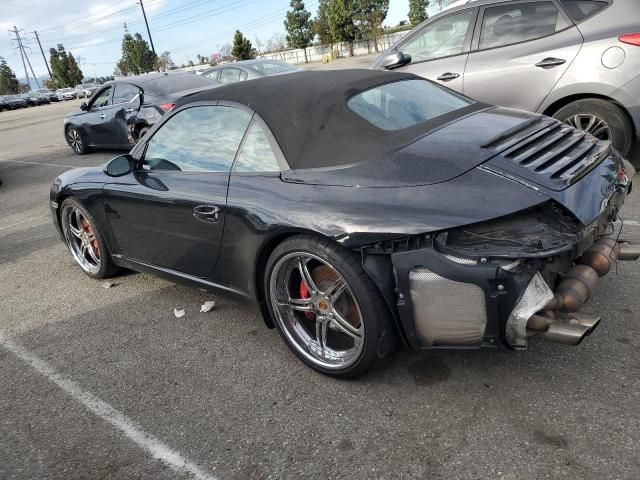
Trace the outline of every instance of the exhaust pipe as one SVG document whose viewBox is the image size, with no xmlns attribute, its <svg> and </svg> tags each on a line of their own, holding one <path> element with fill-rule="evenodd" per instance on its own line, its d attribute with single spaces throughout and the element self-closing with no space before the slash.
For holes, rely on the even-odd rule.
<svg viewBox="0 0 640 480">
<path fill-rule="evenodd" d="M 545 341 L 574 346 L 580 344 L 584 338 L 589 332 L 589 328 L 583 325 L 571 323 L 556 322 L 551 324 L 547 330 L 542 334 Z"/>
<path fill-rule="evenodd" d="M 587 300 L 591 297 L 597 286 L 599 278 L 598 273 L 592 267 L 585 265 L 576 265 L 567 273 L 565 278 L 560 283 L 556 289 L 554 298 L 544 309 L 545 311 L 550 310 L 561 310 L 572 313 L 577 312 Z"/>
<path fill-rule="evenodd" d="M 598 273 L 599 277 L 603 277 L 610 271 L 613 264 L 615 264 L 619 256 L 621 248 L 619 243 L 615 240 L 611 238 L 604 238 L 599 240 L 586 251 L 582 256 L 579 261 L 580 264 L 586 265 L 592 268 Z"/>
<path fill-rule="evenodd" d="M 629 244 L 625 243 L 626 244 L 619 244 L 620 251 L 618 259 L 622 261 L 634 261 L 640 258 L 640 245 Z"/>
<path fill-rule="evenodd" d="M 572 314 L 568 319 L 569 324 L 577 324 L 587 328 L 588 330 L 586 335 L 590 335 L 596 328 L 599 324 L 602 318 L 583 314 Z"/>
</svg>

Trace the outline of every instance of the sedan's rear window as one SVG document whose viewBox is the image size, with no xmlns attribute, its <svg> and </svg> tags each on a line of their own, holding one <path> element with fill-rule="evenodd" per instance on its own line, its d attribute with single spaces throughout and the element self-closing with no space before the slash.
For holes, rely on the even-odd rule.
<svg viewBox="0 0 640 480">
<path fill-rule="evenodd" d="M 166 95 L 180 91 L 216 85 L 213 81 L 207 78 L 193 74 L 182 74 L 178 75 L 169 75 L 157 78 L 144 82 L 144 88 L 145 92 L 151 92 L 158 95 Z"/>
<path fill-rule="evenodd" d="M 347 105 L 351 110 L 377 127 L 386 130 L 398 130 L 410 127 L 456 110 L 461 109 L 474 103 L 472 100 L 444 89 L 434 84 L 424 80 L 405 80 L 381 85 L 357 94 L 348 101 Z"/>
</svg>

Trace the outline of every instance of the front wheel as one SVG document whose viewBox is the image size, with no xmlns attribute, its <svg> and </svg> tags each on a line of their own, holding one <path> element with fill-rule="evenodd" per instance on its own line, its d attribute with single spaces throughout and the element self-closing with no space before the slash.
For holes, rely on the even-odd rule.
<svg viewBox="0 0 640 480">
<path fill-rule="evenodd" d="M 265 287 L 269 311 L 280 334 L 289 347 L 304 363 L 321 372 L 336 377 L 350 378 L 364 373 L 379 359 L 391 353 L 395 347 L 396 335 L 388 309 L 374 283 L 363 269 L 359 255 L 320 237 L 301 235 L 286 240 L 275 249 L 268 262 L 265 275 Z"/>
<path fill-rule="evenodd" d="M 612 102 L 600 99 L 583 99 L 570 103 L 556 112 L 553 116 L 561 121 L 586 132 L 602 140 L 610 141 L 613 147 L 623 155 L 627 155 L 631 147 L 633 139 L 633 132 L 631 124 L 623 110 Z"/>
<path fill-rule="evenodd" d="M 77 155 L 83 155 L 87 154 L 89 150 L 84 140 L 82 135 L 78 129 L 72 126 L 67 127 L 65 136 L 68 144 L 73 150 Z"/>
<path fill-rule="evenodd" d="M 91 277 L 98 279 L 106 278 L 113 275 L 118 270 L 112 260 L 103 237 L 94 218 L 81 204 L 72 198 L 68 198 L 62 203 L 60 217 L 63 236 L 73 258 L 85 273 Z"/>
</svg>

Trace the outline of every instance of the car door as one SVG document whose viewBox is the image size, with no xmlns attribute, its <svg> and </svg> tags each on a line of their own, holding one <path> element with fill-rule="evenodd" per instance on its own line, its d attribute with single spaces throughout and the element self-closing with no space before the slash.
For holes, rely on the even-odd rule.
<svg viewBox="0 0 640 480">
<path fill-rule="evenodd" d="M 448 87 L 461 92 L 463 87 L 462 83 L 468 52 L 470 46 L 477 9 L 469 8 L 469 9 L 455 12 L 446 16 L 438 18 L 413 34 L 405 41 L 398 45 L 397 50 L 411 56 L 411 63 L 398 68 L 396 70 L 410 72 L 428 79 L 436 81 Z"/>
<path fill-rule="evenodd" d="M 197 105 L 177 110 L 154 130 L 145 144 L 137 146 L 136 151 L 144 151 L 139 160 L 139 165 L 132 174 L 109 181 L 104 187 L 104 207 L 115 243 L 114 254 L 136 262 L 200 278 L 208 278 L 213 274 L 221 246 L 225 221 L 229 173 L 241 142 L 251 119 L 250 111 L 228 106 L 212 105 Z"/>
<path fill-rule="evenodd" d="M 583 39 L 577 28 L 553 0 L 535 1 L 528 0 L 483 7 L 478 16 L 476 31 L 464 74 L 463 93 L 480 101 L 534 112 L 550 92 L 579 52 Z"/>
<path fill-rule="evenodd" d="M 101 90 L 90 102 L 87 110 L 82 119 L 82 126 L 85 131 L 89 145 L 100 146 L 110 146 L 115 144 L 114 140 L 113 121 L 115 114 L 112 108 L 112 98 L 113 85 L 109 85 Z"/>
<path fill-rule="evenodd" d="M 130 145 L 129 136 L 129 122 L 136 116 L 140 109 L 141 105 L 141 96 L 142 92 L 140 88 L 134 85 L 127 83 L 116 83 L 114 87 L 111 110 L 113 111 L 113 115 L 110 119 L 114 144 L 119 145 Z"/>
</svg>

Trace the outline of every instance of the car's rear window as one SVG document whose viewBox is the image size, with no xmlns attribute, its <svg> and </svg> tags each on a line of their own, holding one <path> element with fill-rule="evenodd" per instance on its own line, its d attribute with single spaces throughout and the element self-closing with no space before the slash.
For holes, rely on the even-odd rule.
<svg viewBox="0 0 640 480">
<path fill-rule="evenodd" d="M 347 104 L 351 110 L 377 127 L 386 130 L 398 130 L 410 127 L 448 113 L 472 105 L 473 101 L 425 80 L 404 80 L 375 87 L 360 93 L 350 98 Z"/>
<path fill-rule="evenodd" d="M 560 0 L 563 6 L 575 22 L 580 22 L 596 14 L 608 6 L 610 2 L 603 0 Z"/>
<path fill-rule="evenodd" d="M 157 78 L 144 82 L 144 88 L 145 92 L 151 92 L 160 95 L 165 95 L 181 91 L 186 90 L 209 86 L 213 86 L 215 82 L 207 78 L 193 74 L 185 74 L 181 75 L 169 75 Z"/>
</svg>

